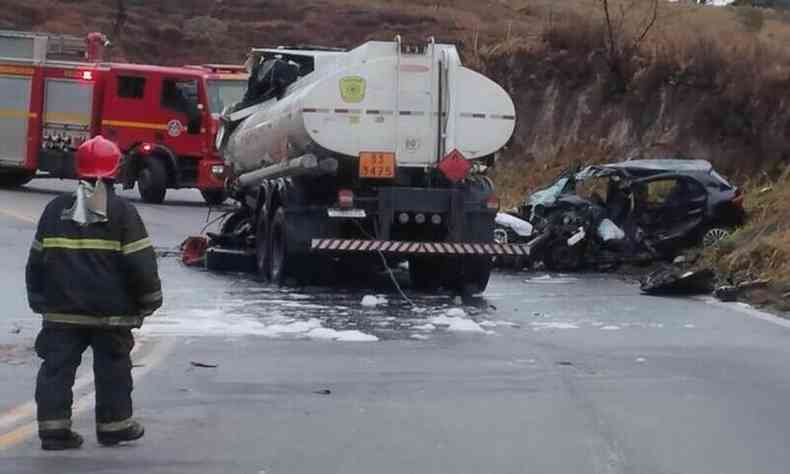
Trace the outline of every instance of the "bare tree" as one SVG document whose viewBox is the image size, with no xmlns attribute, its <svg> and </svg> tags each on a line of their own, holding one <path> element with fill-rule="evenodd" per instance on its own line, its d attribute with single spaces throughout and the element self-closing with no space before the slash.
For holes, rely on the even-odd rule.
<svg viewBox="0 0 790 474">
<path fill-rule="evenodd" d="M 605 29 L 606 58 L 614 83 L 614 90 L 621 93 L 626 91 L 628 82 L 627 66 L 657 22 L 659 9 L 659 0 L 633 0 L 617 2 L 610 0 L 597 0 L 604 18 Z"/>
<path fill-rule="evenodd" d="M 117 6 L 115 19 L 112 32 L 111 39 L 113 41 L 119 42 L 122 34 L 124 24 L 127 18 L 127 12 L 126 7 L 125 0 L 117 0 L 116 4 Z"/>
</svg>

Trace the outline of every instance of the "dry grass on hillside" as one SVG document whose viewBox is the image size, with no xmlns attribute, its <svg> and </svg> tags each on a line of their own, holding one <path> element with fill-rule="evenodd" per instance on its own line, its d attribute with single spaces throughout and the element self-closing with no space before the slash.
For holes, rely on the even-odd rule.
<svg viewBox="0 0 790 474">
<path fill-rule="evenodd" d="M 790 207 L 790 169 L 774 180 L 766 176 L 756 177 L 750 182 L 746 184 L 745 205 L 750 217 L 749 222 L 718 248 L 710 251 L 707 257 L 709 263 L 713 263 L 722 275 L 731 278 L 736 282 L 769 279 L 775 288 L 783 293 L 790 291 Z"/>
</svg>

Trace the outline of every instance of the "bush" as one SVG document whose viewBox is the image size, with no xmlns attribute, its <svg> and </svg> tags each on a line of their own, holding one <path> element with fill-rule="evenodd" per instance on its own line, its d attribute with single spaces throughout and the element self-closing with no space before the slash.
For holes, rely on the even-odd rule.
<svg viewBox="0 0 790 474">
<path fill-rule="evenodd" d="M 185 37 L 190 40 L 195 41 L 210 41 L 219 39 L 218 37 L 228 32 L 228 27 L 227 23 L 219 19 L 208 16 L 199 16 L 187 20 L 184 25 Z"/>
<path fill-rule="evenodd" d="M 763 11 L 761 9 L 753 7 L 738 7 L 736 10 L 739 23 L 748 31 L 754 33 L 761 31 L 764 26 L 765 22 Z"/>
</svg>

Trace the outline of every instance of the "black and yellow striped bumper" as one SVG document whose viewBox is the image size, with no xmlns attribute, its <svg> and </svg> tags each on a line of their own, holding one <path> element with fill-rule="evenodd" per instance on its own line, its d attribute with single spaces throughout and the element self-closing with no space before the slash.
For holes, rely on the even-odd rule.
<svg viewBox="0 0 790 474">
<path fill-rule="evenodd" d="M 384 254 L 415 255 L 433 255 L 456 256 L 472 255 L 483 256 L 527 256 L 531 253 L 529 246 L 524 244 L 472 243 L 456 242 L 414 242 L 344 239 L 313 239 L 311 243 L 311 251 L 318 253 L 336 253 L 340 254 L 351 253 L 355 254 L 380 252 Z"/>
</svg>

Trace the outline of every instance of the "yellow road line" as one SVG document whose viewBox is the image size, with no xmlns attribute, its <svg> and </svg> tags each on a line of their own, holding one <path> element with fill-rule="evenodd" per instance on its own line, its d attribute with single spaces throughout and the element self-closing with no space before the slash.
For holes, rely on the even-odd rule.
<svg viewBox="0 0 790 474">
<path fill-rule="evenodd" d="M 36 224 L 38 223 L 38 219 L 25 214 L 22 214 L 15 211 L 0 208 L 0 213 L 13 218 L 29 223 Z"/>
<path fill-rule="evenodd" d="M 11 426 L 26 418 L 34 416 L 36 405 L 34 401 L 29 401 L 0 414 L 0 429 Z M 91 373 L 87 372 L 76 379 L 72 391 L 76 392 L 80 391 L 87 387 L 91 384 L 93 379 Z M 130 354 L 135 355 L 140 349 L 145 346 L 145 343 L 137 343 Z"/>
<path fill-rule="evenodd" d="M 153 349 L 137 363 L 140 367 L 133 369 L 136 381 L 145 376 L 150 370 L 159 365 L 162 361 L 172 350 L 175 344 L 175 339 L 171 338 L 167 338 L 161 340 L 154 344 Z M 37 432 L 37 421 L 32 421 L 9 432 L 0 434 L 0 451 L 6 450 L 25 441 L 34 436 Z M 72 419 L 89 410 L 95 403 L 95 389 L 80 397 L 74 401 L 74 407 L 72 411 Z M 34 402 L 28 402 L 20 407 L 13 409 L 5 415 L 31 405 L 35 406 Z M 89 374 L 80 378 L 88 378 Z M 28 416 L 32 416 L 32 408 Z M 76 383 L 73 391 L 77 390 Z"/>
</svg>

